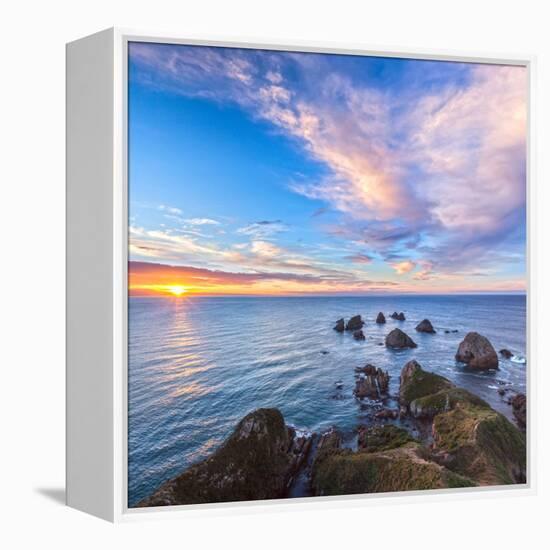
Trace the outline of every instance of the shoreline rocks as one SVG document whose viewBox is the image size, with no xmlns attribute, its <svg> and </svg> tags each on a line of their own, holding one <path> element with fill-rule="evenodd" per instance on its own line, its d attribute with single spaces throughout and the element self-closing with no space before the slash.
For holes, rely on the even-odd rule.
<svg viewBox="0 0 550 550">
<path fill-rule="evenodd" d="M 311 443 L 311 436 L 305 435 L 298 436 L 293 428 L 286 426 L 282 414 L 278 409 L 258 409 L 244 417 L 238 424 L 234 431 L 210 457 L 186 469 L 183 473 L 164 483 L 151 495 L 138 503 L 136 507 L 163 506 L 185 504 L 271 499 L 284 497 L 290 482 L 300 466 L 307 457 Z"/>
<path fill-rule="evenodd" d="M 433 327 L 431 322 L 427 319 L 425 319 L 422 321 L 417 325 L 415 330 L 418 332 L 425 333 L 435 334 L 436 332 Z"/>
<path fill-rule="evenodd" d="M 361 315 L 356 315 L 349 319 L 345 327 L 345 330 L 350 331 L 355 331 L 361 329 L 364 325 Z"/>
<path fill-rule="evenodd" d="M 527 400 L 526 395 L 522 393 L 518 393 L 509 401 L 512 407 L 514 416 L 518 424 L 522 429 L 526 429 L 527 404 Z"/>
<path fill-rule="evenodd" d="M 471 368 L 481 370 L 498 369 L 498 357 L 494 348 L 487 338 L 475 332 L 469 332 L 459 346 L 455 356 L 456 360 L 466 364 Z"/>
<path fill-rule="evenodd" d="M 384 314 L 381 312 L 378 313 L 378 314 L 375 322 L 378 324 L 385 324 L 386 322 L 386 320 Z"/>
<path fill-rule="evenodd" d="M 396 349 L 416 348 L 417 344 L 405 333 L 401 329 L 395 328 L 386 336 L 385 343 L 386 347 Z"/>
<path fill-rule="evenodd" d="M 513 357 L 513 353 L 510 350 L 506 349 L 501 349 L 499 352 L 500 355 L 506 359 L 510 359 Z"/>
</svg>

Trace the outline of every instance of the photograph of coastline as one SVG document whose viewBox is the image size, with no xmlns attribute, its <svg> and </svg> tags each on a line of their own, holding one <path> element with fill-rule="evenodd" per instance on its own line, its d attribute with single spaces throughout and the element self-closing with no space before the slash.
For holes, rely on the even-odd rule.
<svg viewBox="0 0 550 550">
<path fill-rule="evenodd" d="M 524 484 L 527 480 L 526 179 L 527 69 L 523 66 L 141 42 L 128 44 L 128 190 L 129 196 L 128 333 L 128 504 L 129 508 Z"/>
</svg>

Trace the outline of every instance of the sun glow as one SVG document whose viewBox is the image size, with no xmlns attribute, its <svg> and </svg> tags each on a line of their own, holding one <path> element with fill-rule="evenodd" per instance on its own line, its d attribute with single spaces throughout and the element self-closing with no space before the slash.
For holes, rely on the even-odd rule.
<svg viewBox="0 0 550 550">
<path fill-rule="evenodd" d="M 175 296 L 180 296 L 186 293 L 187 289 L 184 287 L 180 285 L 173 285 L 173 286 L 166 287 L 168 291 Z"/>
</svg>

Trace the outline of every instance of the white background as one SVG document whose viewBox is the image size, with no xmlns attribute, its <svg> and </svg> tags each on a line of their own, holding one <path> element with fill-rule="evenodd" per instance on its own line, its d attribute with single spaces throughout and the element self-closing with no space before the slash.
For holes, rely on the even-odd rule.
<svg viewBox="0 0 550 550">
<path fill-rule="evenodd" d="M 344 0 L 314 1 L 175 0 L 5 1 L 0 6 L 0 86 L 1 170 L 0 185 L 0 267 L 0 422 L 0 509 L 0 545 L 4 548 L 40 547 L 73 548 L 161 548 L 165 545 L 190 548 L 373 547 L 441 548 L 485 547 L 546 549 L 550 540 L 548 381 L 545 344 L 548 337 L 548 254 L 543 251 L 550 237 L 547 211 L 549 174 L 550 18 L 542 1 L 458 1 L 386 0 L 353 2 Z M 537 375 L 537 423 L 534 435 L 538 458 L 538 495 L 533 497 L 457 498 L 436 501 L 419 498 L 412 504 L 355 504 L 351 507 L 312 506 L 304 511 L 288 506 L 284 512 L 242 512 L 114 526 L 64 507 L 61 503 L 64 480 L 64 43 L 112 25 L 155 31 L 237 38 L 293 40 L 297 39 L 364 44 L 368 48 L 428 48 L 476 54 L 534 54 L 538 56 L 537 108 L 536 208 L 538 239 L 534 248 L 538 286 L 534 300 L 537 307 L 538 356 L 530 358 Z"/>
</svg>

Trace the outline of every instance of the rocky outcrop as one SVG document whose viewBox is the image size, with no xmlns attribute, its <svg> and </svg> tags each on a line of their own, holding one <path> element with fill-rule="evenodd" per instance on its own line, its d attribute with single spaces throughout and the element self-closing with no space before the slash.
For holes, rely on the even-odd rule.
<svg viewBox="0 0 550 550">
<path fill-rule="evenodd" d="M 527 400 L 526 395 L 522 393 L 517 393 L 512 399 L 511 397 L 510 403 L 512 407 L 514 416 L 519 426 L 524 430 L 526 426 L 527 406 Z"/>
<path fill-rule="evenodd" d="M 510 350 L 506 349 L 501 349 L 499 352 L 499 354 L 503 357 L 507 359 L 509 359 L 513 357 L 513 353 Z"/>
<path fill-rule="evenodd" d="M 406 320 L 405 316 L 403 312 L 397 313 L 398 312 L 393 312 L 390 316 L 391 318 L 395 320 L 404 321 Z"/>
<path fill-rule="evenodd" d="M 369 364 L 360 369 L 355 369 L 358 373 L 354 393 L 356 397 L 360 399 L 364 398 L 375 399 L 379 399 L 384 395 L 388 393 L 389 381 L 389 374 L 381 369 Z"/>
<path fill-rule="evenodd" d="M 433 419 L 432 430 L 433 442 L 431 452 L 431 458 L 455 473 L 464 476 L 479 485 L 491 485 L 521 483 L 525 481 L 526 455 L 525 436 L 502 415 L 491 408 L 485 401 L 465 390 L 457 387 L 443 377 L 423 370 L 416 361 L 409 361 L 402 370 L 400 381 L 400 403 L 413 417 Z"/>
<path fill-rule="evenodd" d="M 391 331 L 386 337 L 385 342 L 386 347 L 394 349 L 415 348 L 418 346 L 407 334 L 400 330 L 401 329 L 396 328 Z"/>
<path fill-rule="evenodd" d="M 341 438 L 333 432 L 327 438 L 315 459 L 312 470 L 312 487 L 315 495 L 333 495 L 371 493 L 472 486 L 471 481 L 424 457 L 425 453 L 419 443 L 411 438 L 405 430 L 391 426 L 368 428 L 359 432 L 359 450 L 355 452 L 341 447 Z"/>
<path fill-rule="evenodd" d="M 345 329 L 348 331 L 355 331 L 361 329 L 364 325 L 364 323 L 361 317 L 361 315 L 357 315 L 351 318 L 350 318 L 346 325 Z"/>
<path fill-rule="evenodd" d="M 345 328 L 345 322 L 343 318 L 340 318 L 336 323 L 334 327 L 333 327 L 335 331 L 340 332 L 344 332 Z"/>
<path fill-rule="evenodd" d="M 498 369 L 498 358 L 495 349 L 487 338 L 475 332 L 469 332 L 459 346 L 455 356 L 456 360 L 466 364 L 471 368 L 481 370 L 494 369 Z"/>
<path fill-rule="evenodd" d="M 399 401 L 402 411 L 409 412 L 415 417 L 432 416 L 438 411 L 430 412 L 433 405 L 420 400 L 430 396 L 435 395 L 444 390 L 448 390 L 455 387 L 452 383 L 442 376 L 423 370 L 420 364 L 415 360 L 410 360 L 403 368 L 401 372 L 400 379 Z"/>
<path fill-rule="evenodd" d="M 418 332 L 434 334 L 436 333 L 431 323 L 428 319 L 423 319 L 416 327 L 416 331 Z"/>
<path fill-rule="evenodd" d="M 381 312 L 379 312 L 376 319 L 376 323 L 378 324 L 382 324 L 386 323 L 386 320 L 384 314 Z"/>
<path fill-rule="evenodd" d="M 355 340 L 365 340 L 365 336 L 362 330 L 361 329 L 353 332 L 353 336 Z"/>
<path fill-rule="evenodd" d="M 224 502 L 280 498 L 285 496 L 290 481 L 306 457 L 311 445 L 311 437 L 303 435 L 297 436 L 296 431 L 286 426 L 282 415 L 278 409 L 259 409 L 244 417 L 231 435 L 214 454 L 205 460 L 193 465 L 178 476 L 164 483 L 149 497 L 141 501 L 137 506 L 142 507 L 217 502 Z"/>
</svg>

